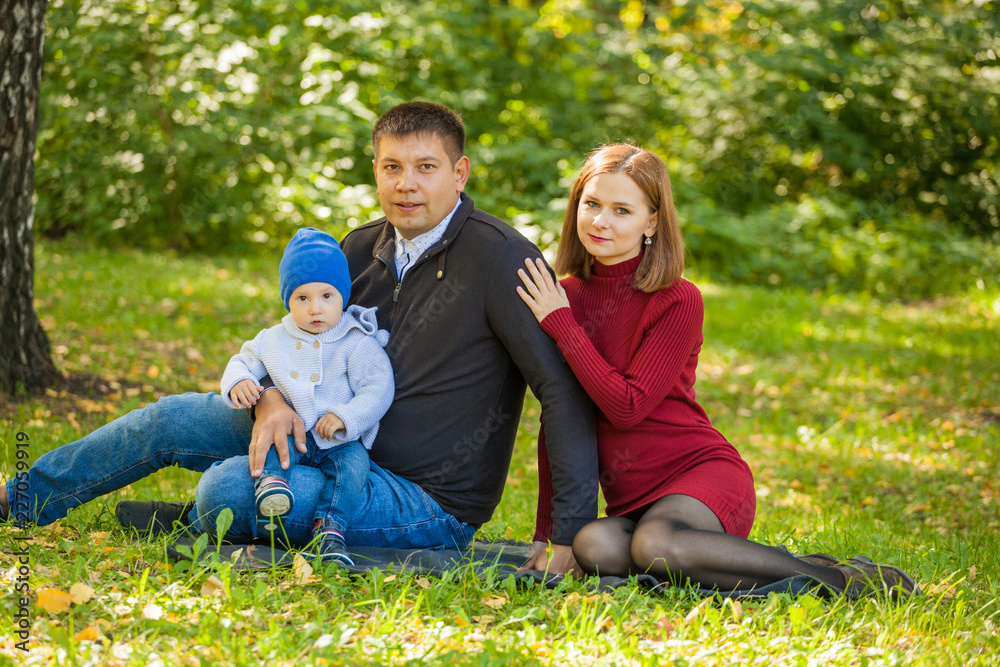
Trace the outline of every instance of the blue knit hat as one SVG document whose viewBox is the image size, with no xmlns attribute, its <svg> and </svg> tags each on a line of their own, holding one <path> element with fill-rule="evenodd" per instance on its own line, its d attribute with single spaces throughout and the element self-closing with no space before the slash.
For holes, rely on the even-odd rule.
<svg viewBox="0 0 1000 667">
<path fill-rule="evenodd" d="M 287 311 L 289 309 L 289 300 L 293 292 L 302 285 L 314 282 L 330 283 L 341 295 L 345 309 L 350 299 L 351 280 L 346 258 L 335 238 L 328 234 L 312 228 L 305 228 L 299 230 L 288 243 L 279 265 L 280 283 L 280 294 Z"/>
</svg>

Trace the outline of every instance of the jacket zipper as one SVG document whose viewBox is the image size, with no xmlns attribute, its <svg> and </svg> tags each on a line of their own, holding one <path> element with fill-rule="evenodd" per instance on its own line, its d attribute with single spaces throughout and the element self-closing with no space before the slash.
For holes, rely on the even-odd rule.
<svg viewBox="0 0 1000 667">
<path fill-rule="evenodd" d="M 394 311 L 398 300 L 402 285 L 401 280 L 398 280 L 395 286 L 392 299 L 394 306 Z M 430 258 L 430 255 L 426 255 L 422 257 L 410 267 L 410 271 L 424 261 Z M 388 262 L 378 256 L 378 261 L 382 262 L 395 275 L 395 266 L 390 266 Z"/>
<path fill-rule="evenodd" d="M 393 310 L 395 311 L 402 285 L 401 281 L 397 281 L 393 293 L 392 300 L 394 305 Z M 395 274 L 395 267 L 389 265 L 389 263 L 380 257 L 378 257 L 378 261 L 379 261 L 388 268 L 393 275 Z"/>
</svg>

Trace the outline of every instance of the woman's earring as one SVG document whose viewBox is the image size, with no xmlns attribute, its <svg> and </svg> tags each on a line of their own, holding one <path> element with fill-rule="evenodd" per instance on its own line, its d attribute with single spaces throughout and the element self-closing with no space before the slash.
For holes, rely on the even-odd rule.
<svg viewBox="0 0 1000 667">
<path fill-rule="evenodd" d="M 647 245 L 645 246 L 651 245 L 652 242 L 651 237 L 647 236 L 646 236 L 644 241 L 644 245 Z"/>
</svg>

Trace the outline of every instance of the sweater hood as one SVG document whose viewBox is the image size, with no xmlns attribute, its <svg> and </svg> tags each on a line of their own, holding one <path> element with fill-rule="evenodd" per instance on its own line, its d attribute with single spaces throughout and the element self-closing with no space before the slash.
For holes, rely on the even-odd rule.
<svg viewBox="0 0 1000 667">
<path fill-rule="evenodd" d="M 312 334 L 301 329 L 294 323 L 291 314 L 285 315 L 282 319 L 282 324 L 289 335 L 296 339 L 309 342 L 317 340 L 323 343 L 330 343 L 339 340 L 355 329 L 366 335 L 374 336 L 377 342 L 384 348 L 388 342 L 389 335 L 387 331 L 379 329 L 376 317 L 377 307 L 366 308 L 356 304 L 345 309 L 338 324 L 326 331 L 319 334 Z"/>
</svg>

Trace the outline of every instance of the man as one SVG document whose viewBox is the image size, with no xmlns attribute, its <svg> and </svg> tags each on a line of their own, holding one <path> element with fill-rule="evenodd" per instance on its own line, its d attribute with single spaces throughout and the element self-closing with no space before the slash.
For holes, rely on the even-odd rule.
<svg viewBox="0 0 1000 667">
<path fill-rule="evenodd" d="M 373 130 L 374 168 L 384 218 L 355 229 L 342 243 L 353 279 L 351 303 L 378 307 L 379 326 L 391 331 L 387 349 L 396 375 L 396 399 L 381 423 L 371 454 L 372 464 L 368 486 L 346 536 L 348 544 L 413 548 L 464 547 L 479 526 L 488 521 L 499 501 L 507 473 L 527 381 L 542 405 L 553 478 L 554 570 L 572 566 L 571 543 L 578 529 L 596 515 L 597 473 L 593 408 L 549 337 L 543 333 L 515 291 L 524 258 L 540 256 L 533 245 L 504 222 L 478 210 L 463 192 L 470 170 L 461 118 L 444 106 L 417 102 L 396 106 L 379 119 Z M 256 535 L 252 474 L 258 474 L 269 447 L 275 446 L 284 464 L 289 440 L 301 450 L 304 446 L 303 423 L 276 391 L 265 391 L 258 401 L 254 425 L 244 412 L 231 410 L 215 394 L 168 397 L 106 425 L 86 438 L 43 455 L 29 473 L 31 511 L 40 525 L 51 522 L 75 506 L 171 464 L 205 472 L 196 491 L 196 507 L 189 518 L 197 527 L 210 531 L 217 510 L 228 506 L 234 513 L 231 539 Z M 313 503 L 324 478 L 311 468 L 295 469 L 291 481 L 298 503 L 283 525 L 293 544 L 309 541 Z M 132 503 L 133 519 L 142 526 L 157 505 Z"/>
</svg>

